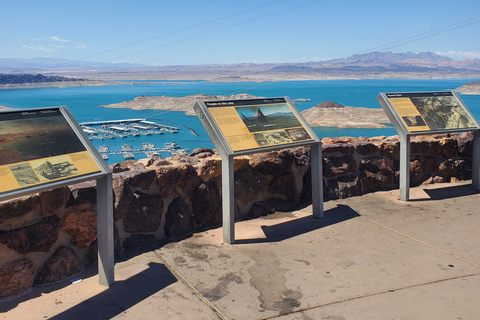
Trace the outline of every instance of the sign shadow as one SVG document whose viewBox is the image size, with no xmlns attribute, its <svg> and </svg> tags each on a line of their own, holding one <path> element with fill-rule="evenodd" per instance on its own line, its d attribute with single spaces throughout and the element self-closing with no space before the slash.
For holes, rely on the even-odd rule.
<svg viewBox="0 0 480 320">
<path fill-rule="evenodd" d="M 148 264 L 149 268 L 123 281 L 117 281 L 108 289 L 55 316 L 49 317 L 50 320 L 71 319 L 110 319 L 120 314 L 140 302 L 176 282 L 177 280 L 165 265 L 152 262 Z"/>
<path fill-rule="evenodd" d="M 428 198 L 412 199 L 408 200 L 413 202 L 417 201 L 421 201 L 438 200 L 456 198 L 473 195 L 480 193 L 480 191 L 475 191 L 469 183 L 464 185 L 455 185 L 442 188 L 422 189 L 428 196 Z"/>
<path fill-rule="evenodd" d="M 336 207 L 325 211 L 324 214 L 324 218 L 319 219 L 312 216 L 308 216 L 284 222 L 270 226 L 261 226 L 262 230 L 265 235 L 265 238 L 243 239 L 237 239 L 234 245 L 277 242 L 298 236 L 316 230 L 352 219 L 360 216 L 357 212 L 347 205 L 337 205 Z"/>
</svg>

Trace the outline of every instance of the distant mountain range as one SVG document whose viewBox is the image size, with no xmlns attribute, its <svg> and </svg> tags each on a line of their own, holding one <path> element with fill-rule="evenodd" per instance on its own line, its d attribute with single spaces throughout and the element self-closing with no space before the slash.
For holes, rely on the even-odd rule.
<svg viewBox="0 0 480 320">
<path fill-rule="evenodd" d="M 151 79 L 192 80 L 201 79 L 213 81 L 269 81 L 292 80 L 334 79 L 349 78 L 408 78 L 480 78 L 480 59 L 474 59 L 455 60 L 430 52 L 414 53 L 372 52 L 364 54 L 358 54 L 347 57 L 317 62 L 295 63 L 277 63 L 257 64 L 249 63 L 229 64 L 158 66 L 149 66 L 137 64 L 121 63 L 106 63 L 83 61 L 72 61 L 64 59 L 52 59 L 46 58 L 26 59 L 0 58 L 0 73 L 37 73 L 94 79 Z"/>
</svg>

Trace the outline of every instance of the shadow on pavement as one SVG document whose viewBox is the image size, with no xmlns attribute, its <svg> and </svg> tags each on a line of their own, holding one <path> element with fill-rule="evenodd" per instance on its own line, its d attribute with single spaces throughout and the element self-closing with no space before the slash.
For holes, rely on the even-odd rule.
<svg viewBox="0 0 480 320">
<path fill-rule="evenodd" d="M 149 268 L 124 281 L 116 281 L 113 286 L 99 294 L 55 316 L 48 318 L 57 320 L 62 319 L 110 319 L 120 314 L 126 310 L 177 281 L 165 265 L 156 263 L 149 263 Z"/>
<path fill-rule="evenodd" d="M 271 226 L 261 226 L 266 238 L 248 239 L 240 239 L 235 241 L 236 245 L 241 244 L 260 243 L 277 242 L 298 236 L 315 230 L 361 216 L 359 214 L 347 205 L 337 205 L 337 207 L 324 211 L 324 218 L 320 219 L 308 216 L 285 222 Z"/>
<path fill-rule="evenodd" d="M 416 199 L 418 200 L 413 199 L 412 201 L 419 201 L 438 200 L 455 198 L 472 195 L 480 193 L 480 191 L 473 190 L 471 185 L 459 185 L 457 186 L 451 186 L 443 188 L 425 189 L 424 188 L 424 192 L 431 198 L 429 199 Z"/>
</svg>

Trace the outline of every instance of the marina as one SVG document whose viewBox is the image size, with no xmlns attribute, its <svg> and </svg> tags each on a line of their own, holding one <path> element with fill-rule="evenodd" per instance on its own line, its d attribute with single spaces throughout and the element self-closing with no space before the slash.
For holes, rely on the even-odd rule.
<svg viewBox="0 0 480 320">
<path fill-rule="evenodd" d="M 123 138 L 131 138 L 133 142 L 137 137 L 159 135 L 163 135 L 166 133 L 170 133 L 174 134 L 179 132 L 179 128 L 172 126 L 160 124 L 144 119 L 127 119 L 123 120 L 114 120 L 108 121 L 86 122 L 80 123 L 80 126 L 90 140 L 101 140 Z M 103 160 L 109 160 L 110 156 L 115 155 L 120 155 L 126 160 L 135 159 L 137 155 L 142 154 L 148 157 L 158 156 L 162 153 L 168 153 L 173 154 L 189 152 L 189 149 L 180 147 L 177 142 L 166 142 L 163 147 L 158 147 L 154 144 L 149 142 L 143 142 L 140 149 L 126 143 L 122 144 L 120 150 L 112 150 L 110 145 L 102 145 L 97 148 Z"/>
</svg>

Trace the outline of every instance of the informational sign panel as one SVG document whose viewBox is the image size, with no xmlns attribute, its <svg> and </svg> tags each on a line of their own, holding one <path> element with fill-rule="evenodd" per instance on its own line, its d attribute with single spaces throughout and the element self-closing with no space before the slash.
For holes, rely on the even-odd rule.
<svg viewBox="0 0 480 320">
<path fill-rule="evenodd" d="M 237 100 L 207 101 L 197 100 L 195 104 L 194 109 L 222 158 L 222 209 L 224 242 L 232 244 L 235 240 L 235 230 L 234 226 L 235 218 L 234 173 L 234 156 L 262 152 L 266 152 L 286 148 L 310 145 L 311 150 L 312 204 L 313 216 L 323 218 L 323 189 L 321 140 L 319 139 L 288 97 L 280 98 L 264 98 Z"/>
<path fill-rule="evenodd" d="M 394 118 L 392 122 L 399 121 L 402 128 L 406 129 L 406 133 L 424 133 L 453 131 L 475 129 L 479 127 L 477 123 L 469 111 L 455 93 L 451 92 L 418 92 L 416 93 L 384 93 L 379 96 L 379 101 L 385 109 L 385 107 L 389 108 L 394 114 Z"/>
<path fill-rule="evenodd" d="M 103 172 L 87 148 L 83 139 L 72 126 L 72 119 L 68 119 L 68 114 L 60 108 L 49 108 L 47 109 L 38 109 L 2 112 L 0 114 L 0 178 L 2 182 L 0 186 L 0 196 L 4 193 L 31 187 L 38 187 L 67 179 L 82 177 L 86 175 Z"/>
<path fill-rule="evenodd" d="M 212 123 L 214 134 L 221 136 L 221 139 L 226 141 L 233 152 L 235 153 L 246 150 L 260 149 L 270 147 L 275 147 L 298 143 L 307 144 L 315 142 L 314 135 L 306 124 L 301 116 L 293 105 L 288 103 L 285 98 L 271 98 L 267 99 L 233 100 L 227 101 L 197 101 L 196 107 L 199 108 L 198 103 L 201 103 L 213 120 Z"/>
<path fill-rule="evenodd" d="M 414 135 L 474 131 L 472 169 L 472 185 L 475 190 L 480 190 L 480 125 L 468 109 L 455 92 L 451 91 L 445 91 L 443 92 L 424 92 L 402 93 L 380 93 L 376 98 L 396 129 L 400 137 L 400 173 L 399 178 L 400 196 L 400 200 L 409 201 L 410 175 L 410 138 Z"/>
</svg>

